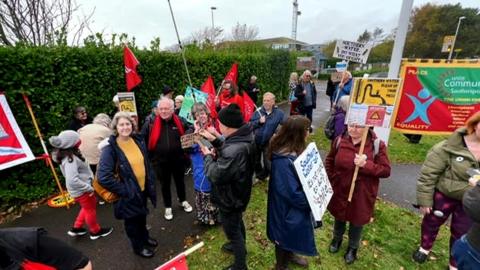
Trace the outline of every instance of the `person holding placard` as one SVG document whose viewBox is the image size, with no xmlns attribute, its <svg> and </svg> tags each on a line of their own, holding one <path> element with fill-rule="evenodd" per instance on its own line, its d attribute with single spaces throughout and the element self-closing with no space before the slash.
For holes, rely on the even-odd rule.
<svg viewBox="0 0 480 270">
<path fill-rule="evenodd" d="M 304 151 L 307 145 L 307 138 L 309 134 L 310 122 L 308 119 L 302 116 L 290 116 L 281 128 L 278 134 L 272 138 L 269 151 L 269 155 L 272 163 L 268 194 L 267 223 L 267 236 L 275 245 L 276 264 L 275 270 L 286 270 L 290 262 L 306 267 L 309 265 L 305 258 L 300 257 L 295 254 L 300 254 L 308 256 L 314 256 L 318 254 L 315 244 L 314 235 L 314 227 L 311 209 L 308 201 L 296 172 L 293 161 Z"/>
<path fill-rule="evenodd" d="M 344 71 L 344 74 L 342 74 L 342 78 L 341 82 L 337 85 L 336 89 L 333 95 L 333 106 L 335 107 L 338 102 L 342 96 L 346 95 L 350 95 L 353 84 L 354 79 L 353 81 L 352 74 L 348 71 Z"/>
<path fill-rule="evenodd" d="M 379 186 L 379 178 L 386 178 L 390 176 L 391 167 L 384 142 L 377 139 L 373 130 L 368 130 L 368 134 L 366 139 L 363 154 L 359 156 L 359 151 L 362 140 L 362 135 L 367 127 L 352 124 L 347 126 L 347 132 L 343 135 L 338 137 L 332 142 L 332 146 L 326 158 L 325 167 L 334 192 L 328 207 L 329 212 L 333 215 L 335 219 L 333 237 L 329 249 L 329 253 L 335 253 L 339 251 L 346 228 L 346 223 L 349 222 L 349 228 L 348 235 L 349 241 L 347 250 L 344 256 L 345 262 L 349 264 L 353 263 L 357 258 L 357 252 L 360 243 L 363 226 L 371 221 Z M 348 201 L 352 180 L 354 174 L 355 166 L 359 167 L 358 175 L 351 202 Z"/>
<path fill-rule="evenodd" d="M 462 198 L 465 192 L 471 188 L 469 184 L 469 169 L 478 169 L 480 160 L 480 112 L 477 112 L 467 120 L 465 127 L 459 128 L 447 139 L 433 146 L 428 153 L 417 181 L 417 203 L 423 216 L 421 228 L 421 238 L 420 247 L 411 255 L 418 264 L 426 261 L 436 239 L 439 229 L 451 216 L 450 229 L 451 233 L 450 242 L 450 251 L 454 242 L 467 232 L 472 225 L 472 221 L 465 213 L 462 202 Z M 449 269 L 456 269 L 456 262 L 450 254 Z"/>
</svg>

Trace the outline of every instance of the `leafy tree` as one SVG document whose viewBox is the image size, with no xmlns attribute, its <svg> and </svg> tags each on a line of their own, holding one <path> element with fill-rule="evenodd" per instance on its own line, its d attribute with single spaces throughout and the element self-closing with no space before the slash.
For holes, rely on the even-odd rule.
<svg viewBox="0 0 480 270">
<path fill-rule="evenodd" d="M 472 57 L 480 55 L 480 34 L 480 16 L 476 16 L 480 9 L 474 8 L 464 8 L 459 4 L 453 5 L 449 4 L 443 5 L 437 5 L 429 3 L 414 10 L 410 20 L 410 24 L 404 53 L 404 57 L 417 58 L 446 58 L 448 53 L 441 53 L 441 49 L 444 36 L 449 35 L 454 35 L 458 23 L 459 17 L 464 16 L 467 18 L 462 21 L 455 45 L 455 48 L 462 49 L 462 57 Z"/>
</svg>

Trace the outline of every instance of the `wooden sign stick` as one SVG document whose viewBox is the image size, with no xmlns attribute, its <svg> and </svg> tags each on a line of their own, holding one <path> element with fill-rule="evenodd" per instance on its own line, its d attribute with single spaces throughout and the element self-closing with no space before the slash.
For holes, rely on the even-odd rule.
<svg viewBox="0 0 480 270">
<path fill-rule="evenodd" d="M 355 188 L 355 184 L 358 174 L 359 169 L 360 167 L 359 166 L 355 166 L 355 169 L 352 181 L 348 198 L 348 202 L 351 202 L 353 194 Z M 363 154 L 365 145 L 369 130 L 369 128 L 370 127 L 366 126 L 362 135 L 362 139 L 359 151 L 359 155 L 361 155 Z"/>
</svg>

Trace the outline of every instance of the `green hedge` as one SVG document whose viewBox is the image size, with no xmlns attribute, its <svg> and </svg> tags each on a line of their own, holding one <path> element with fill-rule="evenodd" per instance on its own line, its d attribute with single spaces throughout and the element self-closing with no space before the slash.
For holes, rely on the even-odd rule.
<svg viewBox="0 0 480 270">
<path fill-rule="evenodd" d="M 0 47 L 0 90 L 5 91 L 11 108 L 34 154 L 39 155 L 43 152 L 22 97 L 21 92 L 28 93 L 42 132 L 46 138 L 59 132 L 65 128 L 71 118 L 73 108 L 77 105 L 85 105 L 91 117 L 101 112 L 111 113 L 114 109 L 111 99 L 117 91 L 126 91 L 125 87 L 122 48 L 111 49 L 88 46 L 82 48 L 60 47 L 49 48 L 43 47 Z M 193 50 L 186 55 L 193 86 L 199 87 L 209 75 L 213 76 L 217 87 L 234 62 L 239 63 L 239 83 L 244 85 L 251 74 L 255 74 L 258 78 L 259 87 L 264 91 L 274 92 L 280 101 L 288 95 L 288 83 L 289 73 L 295 68 L 295 56 L 286 51 L 270 51 L 258 53 L 242 53 L 209 51 L 201 52 Z M 143 82 L 135 91 L 138 106 L 143 114 L 150 110 L 151 101 L 158 98 L 165 83 L 175 89 L 177 94 L 183 94 L 187 81 L 180 54 L 148 51 L 133 51 L 140 62 L 139 72 L 143 78 Z M 23 203 L 48 196 L 57 189 L 48 168 L 40 161 L 33 161 L 0 172 L 0 206 Z"/>
</svg>

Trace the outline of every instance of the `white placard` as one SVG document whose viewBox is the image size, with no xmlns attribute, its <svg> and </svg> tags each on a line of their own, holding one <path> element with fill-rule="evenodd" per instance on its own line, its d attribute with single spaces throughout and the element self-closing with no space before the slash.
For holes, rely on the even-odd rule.
<svg viewBox="0 0 480 270">
<path fill-rule="evenodd" d="M 338 58 L 354 62 L 366 64 L 367 60 L 373 44 L 366 44 L 357 42 L 338 40 L 337 41 L 333 56 L 334 58 Z"/>
<path fill-rule="evenodd" d="M 294 161 L 294 165 L 305 193 L 314 217 L 316 221 L 322 220 L 323 215 L 333 194 L 333 192 L 320 155 L 315 143 L 311 142 L 307 147 L 303 153 Z"/>
</svg>

